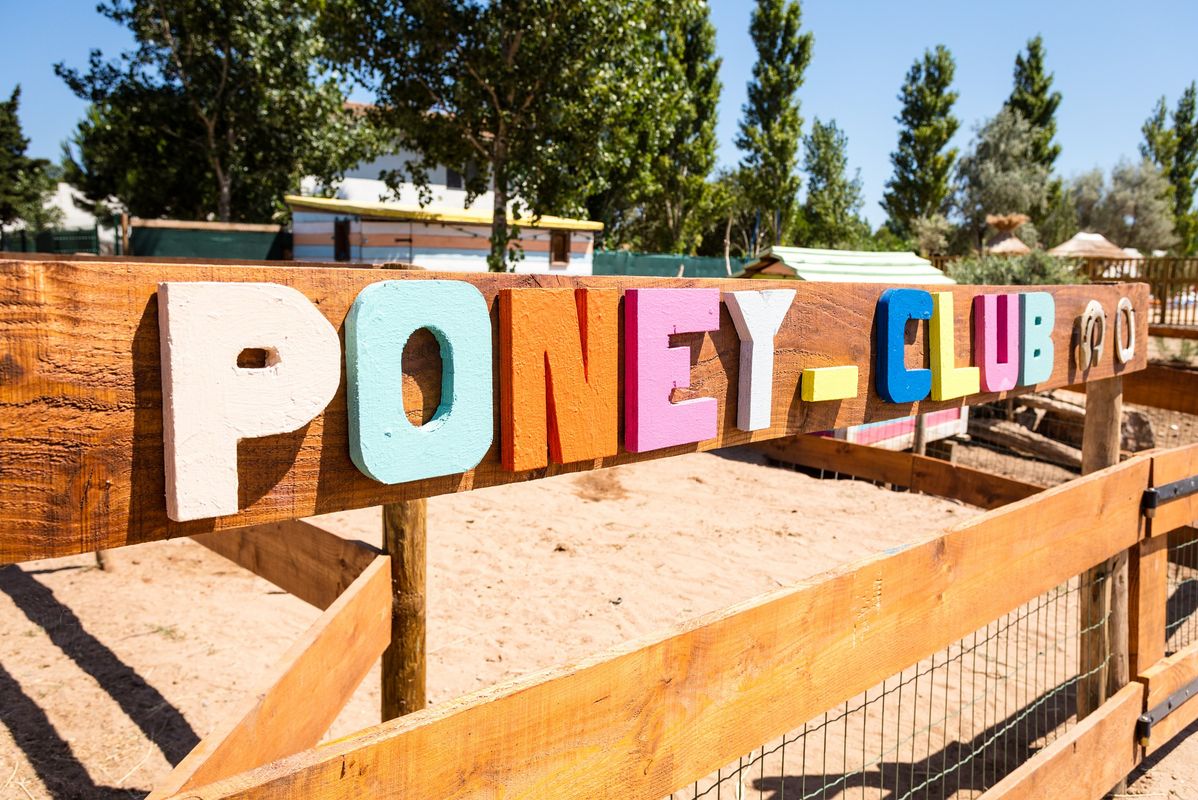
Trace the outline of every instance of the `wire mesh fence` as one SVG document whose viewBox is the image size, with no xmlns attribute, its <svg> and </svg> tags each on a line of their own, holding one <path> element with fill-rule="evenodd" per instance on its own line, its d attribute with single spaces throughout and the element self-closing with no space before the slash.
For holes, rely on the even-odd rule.
<svg viewBox="0 0 1198 800">
<path fill-rule="evenodd" d="M 750 753 L 712 775 L 670 795 L 671 800 L 837 800 L 845 797 L 866 800 L 962 800 L 977 797 L 1076 723 L 1076 698 L 1078 683 L 1104 670 L 1110 658 L 1109 650 L 1099 663 L 1084 668 L 1079 661 L 1082 637 L 1106 626 L 1109 617 L 1082 618 L 1093 608 L 1082 597 L 1101 588 L 1105 578 L 1080 576 L 1047 592 L 865 692 Z"/>
<path fill-rule="evenodd" d="M 1166 620 L 1166 653 L 1170 654 L 1198 641 L 1198 537 L 1193 528 L 1183 528 L 1169 533 L 1168 546 L 1168 566 Z"/>
</svg>

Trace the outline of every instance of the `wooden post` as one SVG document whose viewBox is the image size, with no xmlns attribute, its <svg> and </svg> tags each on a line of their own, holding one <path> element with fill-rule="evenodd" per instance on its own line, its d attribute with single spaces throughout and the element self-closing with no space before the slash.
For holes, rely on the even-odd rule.
<svg viewBox="0 0 1198 800">
<path fill-rule="evenodd" d="M 922 412 L 916 416 L 913 437 L 913 442 L 912 451 L 914 455 L 926 456 L 927 444 L 927 424 L 926 417 Z"/>
<path fill-rule="evenodd" d="M 385 721 L 422 709 L 426 704 L 426 538 L 427 500 L 423 499 L 383 505 L 384 550 L 391 556 L 392 610 L 391 641 L 382 658 L 381 693 L 381 718 Z"/>
<path fill-rule="evenodd" d="M 1094 711 L 1129 680 L 1128 627 L 1128 555 L 1124 552 L 1087 571 L 1085 578 L 1086 589 L 1080 596 L 1080 631 L 1079 675 L 1093 674 L 1079 680 L 1077 694 L 1078 719 Z M 1119 463 L 1122 410 L 1122 380 L 1118 376 L 1086 384 L 1086 412 L 1083 435 L 1082 472 L 1086 474 Z M 1105 618 L 1108 624 L 1098 624 Z"/>
</svg>

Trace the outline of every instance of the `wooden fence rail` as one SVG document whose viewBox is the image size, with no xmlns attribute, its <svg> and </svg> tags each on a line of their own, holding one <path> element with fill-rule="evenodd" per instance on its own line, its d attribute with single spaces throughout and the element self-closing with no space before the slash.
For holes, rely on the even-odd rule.
<svg viewBox="0 0 1198 800">
<path fill-rule="evenodd" d="M 512 798 L 620 796 L 663 797 L 828 708 L 851 697 L 1049 589 L 1141 541 L 1145 531 L 1139 500 L 1150 482 L 1151 457 L 1143 456 L 995 510 L 900 552 L 875 558 L 709 616 L 666 636 L 625 646 L 581 665 L 547 671 L 425 710 L 186 794 L 198 798 L 303 797 L 337 798 L 434 796 L 459 798 L 503 795 Z"/>
</svg>

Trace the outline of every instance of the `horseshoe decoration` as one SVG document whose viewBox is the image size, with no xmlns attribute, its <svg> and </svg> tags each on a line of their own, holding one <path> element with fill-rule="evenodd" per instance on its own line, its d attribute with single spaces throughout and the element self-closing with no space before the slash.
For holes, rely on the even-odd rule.
<svg viewBox="0 0 1198 800">
<path fill-rule="evenodd" d="M 1076 354 L 1077 366 L 1084 371 L 1100 361 L 1105 342 L 1106 326 L 1106 320 L 1105 313 L 1100 303 L 1095 300 L 1091 300 L 1078 320 L 1078 340 Z"/>
<path fill-rule="evenodd" d="M 1118 302 L 1115 319 L 1115 353 L 1119 364 L 1126 364 L 1134 358 L 1135 350 L 1135 311 L 1129 298 L 1123 297 Z M 1126 347 L 1122 344 L 1125 338 L 1127 342 Z M 1122 330 L 1126 327 L 1126 335 Z"/>
</svg>

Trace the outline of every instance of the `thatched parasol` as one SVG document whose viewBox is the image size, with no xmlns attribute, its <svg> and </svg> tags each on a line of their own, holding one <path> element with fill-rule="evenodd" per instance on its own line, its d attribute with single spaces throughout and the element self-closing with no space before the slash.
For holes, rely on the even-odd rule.
<svg viewBox="0 0 1198 800">
<path fill-rule="evenodd" d="M 1123 260 L 1128 257 L 1124 251 L 1100 234 L 1087 232 L 1079 232 L 1069 240 L 1049 250 L 1049 254 L 1054 256 L 1098 259 Z"/>
<path fill-rule="evenodd" d="M 1015 235 L 1014 231 L 1030 219 L 1026 214 L 1007 214 L 1005 215 L 987 215 L 986 220 L 987 224 L 997 229 L 998 233 L 986 243 L 986 252 L 998 255 L 1024 255 L 1030 253 L 1031 249 Z"/>
</svg>

